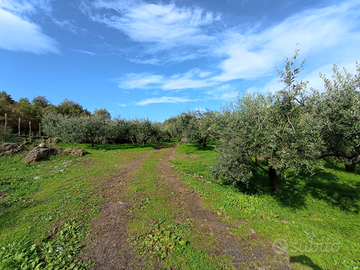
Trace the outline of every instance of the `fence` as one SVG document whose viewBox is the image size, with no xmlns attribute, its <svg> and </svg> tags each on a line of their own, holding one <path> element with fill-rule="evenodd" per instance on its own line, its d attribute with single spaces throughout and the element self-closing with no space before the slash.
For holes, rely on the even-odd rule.
<svg viewBox="0 0 360 270">
<path fill-rule="evenodd" d="M 17 125 L 17 136 L 22 137 L 29 137 L 31 136 L 42 137 L 43 133 L 42 132 L 42 126 L 40 122 L 38 128 L 38 129 L 33 130 L 35 129 L 32 126 L 32 121 L 23 120 L 20 118 L 18 118 Z M 8 115 L 9 114 L 5 113 L 4 122 L 4 131 L 5 133 L 11 130 L 8 121 Z M 27 123 L 23 123 L 28 121 L 28 128 L 24 128 L 24 124 L 26 124 L 27 126 Z M 22 132 L 23 130 L 23 134 Z"/>
</svg>

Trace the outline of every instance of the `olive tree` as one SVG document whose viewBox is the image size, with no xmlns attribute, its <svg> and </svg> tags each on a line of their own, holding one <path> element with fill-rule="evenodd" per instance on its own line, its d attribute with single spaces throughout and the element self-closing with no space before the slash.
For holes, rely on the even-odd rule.
<svg viewBox="0 0 360 270">
<path fill-rule="evenodd" d="M 124 119 L 120 118 L 121 117 L 117 117 L 112 120 L 113 121 L 108 121 L 106 127 L 105 136 L 107 140 L 110 140 L 114 142 L 123 142 L 128 140 L 130 129 L 130 123 Z"/>
<path fill-rule="evenodd" d="M 347 171 L 353 171 L 355 167 L 360 161 L 360 94 L 359 90 L 360 86 L 360 66 L 357 62 L 357 74 L 353 75 L 349 73 L 344 69 L 342 73 L 335 64 L 334 66 L 332 79 L 327 79 L 324 75 L 320 75 L 324 80 L 325 91 L 321 93 L 317 93 L 319 100 L 317 108 L 319 117 L 327 121 L 323 128 L 322 133 L 326 147 L 320 158 L 328 156 L 334 157 L 338 160 L 344 162 Z"/>
<path fill-rule="evenodd" d="M 136 122 L 136 136 L 143 144 L 143 146 L 145 146 L 147 141 L 153 137 L 157 135 L 155 126 L 153 124 L 150 120 L 146 118 L 147 119 L 137 119 Z"/>
<path fill-rule="evenodd" d="M 51 136 L 57 137 L 61 137 L 64 141 L 69 143 L 74 142 L 84 142 L 89 141 L 93 147 L 97 138 L 103 137 L 105 129 L 104 120 L 101 116 L 81 117 L 69 117 L 61 115 L 62 114 L 48 113 L 43 119 L 44 132 Z"/>
<path fill-rule="evenodd" d="M 285 84 L 284 89 L 274 94 L 268 93 L 267 95 L 246 93 L 234 104 L 223 109 L 223 115 L 227 117 L 227 126 L 222 129 L 220 143 L 217 149 L 220 155 L 213 167 L 214 177 L 225 177 L 234 183 L 239 182 L 248 183 L 253 176 L 253 170 L 259 168 L 269 176 L 270 184 L 272 191 L 279 192 L 278 175 L 297 174 L 301 172 L 313 172 L 314 165 L 321 166 L 318 157 L 323 149 L 323 144 L 320 131 L 322 126 L 315 114 L 309 95 L 306 89 L 307 82 L 301 81 L 297 82 L 296 78 L 303 66 L 304 62 L 299 67 L 295 67 L 297 52 L 295 52 L 293 59 L 285 59 L 285 66 L 284 71 L 279 71 L 280 80 Z"/>
<path fill-rule="evenodd" d="M 183 127 L 179 124 L 179 116 L 175 116 L 168 119 L 163 123 L 164 128 L 168 134 L 169 139 L 175 138 L 179 138 L 181 139 Z"/>
<path fill-rule="evenodd" d="M 208 146 L 207 145 L 207 141 L 213 137 L 214 131 L 214 126 L 215 122 L 214 120 L 215 116 L 215 112 L 209 110 L 203 113 L 198 110 L 188 111 L 181 113 L 177 119 L 176 123 L 181 131 L 181 135 L 190 141 L 195 140 L 204 147 Z"/>
</svg>

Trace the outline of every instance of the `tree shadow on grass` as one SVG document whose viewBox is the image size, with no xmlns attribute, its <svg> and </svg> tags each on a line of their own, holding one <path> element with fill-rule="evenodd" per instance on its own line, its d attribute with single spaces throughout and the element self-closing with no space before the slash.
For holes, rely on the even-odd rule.
<svg viewBox="0 0 360 270">
<path fill-rule="evenodd" d="M 347 212 L 358 214 L 360 210 L 360 206 L 358 203 L 360 200 L 360 194 L 358 191 L 360 187 L 360 182 L 351 185 L 347 183 L 342 182 L 336 174 L 328 172 L 319 169 L 314 175 L 299 175 L 286 178 L 282 177 L 279 179 L 280 191 L 278 194 L 271 191 L 269 177 L 260 171 L 254 172 L 254 178 L 252 179 L 247 187 L 241 184 L 238 187 L 239 191 L 249 194 L 268 194 L 278 201 L 279 204 L 295 209 L 301 209 L 306 208 L 307 197 L 310 196 L 318 200 L 322 200 L 328 204 Z"/>
<path fill-rule="evenodd" d="M 307 266 L 315 270 L 323 270 L 323 268 L 322 268 L 316 264 L 308 257 L 304 255 L 300 255 L 298 256 L 291 256 L 290 258 L 290 262 L 293 263 L 299 263 L 305 266 Z"/>
<path fill-rule="evenodd" d="M 204 147 L 201 145 L 197 143 L 194 143 L 190 145 L 195 148 L 198 151 L 214 151 L 214 148 L 216 148 L 212 145 L 208 145 L 205 147 Z"/>
<path fill-rule="evenodd" d="M 324 167 L 328 169 L 331 169 L 338 172 L 358 174 L 359 176 L 360 172 L 360 168 L 359 164 L 356 166 L 354 171 L 352 172 L 348 172 L 346 171 L 344 163 L 340 163 L 330 158 L 328 158 L 324 160 Z"/>
</svg>

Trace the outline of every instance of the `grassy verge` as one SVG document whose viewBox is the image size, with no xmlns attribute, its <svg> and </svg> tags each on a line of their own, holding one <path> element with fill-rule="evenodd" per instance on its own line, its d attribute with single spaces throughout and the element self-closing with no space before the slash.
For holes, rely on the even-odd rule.
<svg viewBox="0 0 360 270">
<path fill-rule="evenodd" d="M 60 144 L 56 147 L 68 148 L 73 147 L 81 147 L 89 153 L 81 158 L 71 157 L 61 154 L 35 164 L 28 164 L 21 162 L 25 154 L 0 158 L 0 269 L 64 269 L 86 269 L 90 264 L 81 261 L 78 256 L 83 247 L 83 241 L 90 229 L 90 220 L 100 210 L 99 203 L 103 200 L 98 191 L 98 185 L 113 174 L 116 167 L 131 160 L 138 154 L 156 148 L 156 144 L 150 144 L 144 147 L 138 144 L 134 145 L 127 144 L 121 145 L 98 145 L 93 148 L 81 144 L 65 145 Z"/>
<path fill-rule="evenodd" d="M 159 173 L 157 170 L 157 164 L 165 155 L 167 150 L 163 149 L 153 153 L 142 165 L 140 170 L 128 186 L 127 195 L 127 199 L 133 202 L 133 207 L 128 210 L 133 216 L 128 225 L 129 236 L 129 241 L 135 249 L 142 263 L 134 266 L 139 268 L 152 269 L 159 267 L 162 269 L 227 269 L 227 259 L 222 257 L 217 257 L 204 250 L 205 245 L 210 246 L 214 244 L 211 240 L 200 234 L 193 225 L 190 214 L 179 206 L 173 198 L 176 197 L 175 191 L 159 178 Z"/>
<path fill-rule="evenodd" d="M 211 170 L 209 165 L 216 159 L 217 154 L 214 150 L 214 145 L 210 143 L 206 150 L 194 143 L 178 146 L 178 153 L 188 155 L 172 161 L 181 172 L 181 176 L 189 187 L 200 194 L 209 207 L 217 211 L 224 219 L 235 224 L 237 220 L 244 221 L 238 227 L 238 236 L 246 238 L 252 229 L 272 242 L 281 238 L 281 246 L 286 249 L 294 268 L 301 269 L 360 269 L 360 217 L 359 213 L 360 207 L 360 180 L 359 167 L 355 173 L 347 173 L 342 165 L 326 162 L 324 170 L 318 171 L 314 176 L 300 176 L 281 179 L 281 191 L 278 195 L 270 192 L 268 177 L 259 172 L 256 173 L 254 179 L 248 188 L 229 185 L 224 181 L 217 181 L 211 177 Z M 200 181 L 198 175 L 214 183 L 207 184 Z"/>
</svg>

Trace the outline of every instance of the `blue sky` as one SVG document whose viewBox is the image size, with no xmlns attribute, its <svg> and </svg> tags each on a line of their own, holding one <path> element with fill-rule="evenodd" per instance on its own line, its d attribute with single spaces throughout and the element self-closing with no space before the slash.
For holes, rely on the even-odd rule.
<svg viewBox="0 0 360 270">
<path fill-rule="evenodd" d="M 6 91 L 16 100 L 26 96 L 30 99 L 38 95 L 46 96 L 55 106 L 66 98 L 79 103 L 92 112 L 96 109 L 105 108 L 114 116 L 120 115 L 125 118 L 146 117 L 155 121 L 162 121 L 187 109 L 206 109 L 219 110 L 221 105 L 235 99 L 238 92 L 266 92 L 282 89 L 274 67 L 283 68 L 283 56 L 291 57 L 296 48 L 300 50 L 300 59 L 306 58 L 306 67 L 299 78 L 310 81 L 310 86 L 322 90 L 323 84 L 318 72 L 331 76 L 333 63 L 354 73 L 356 69 L 355 62 L 360 60 L 360 1 L 280 0 L 181 0 L 177 1 L 105 0 L 64 1 L 56 0 L 0 0 L 0 91 Z"/>
</svg>

